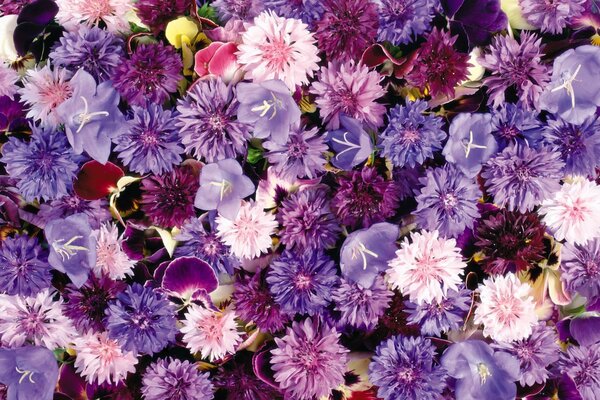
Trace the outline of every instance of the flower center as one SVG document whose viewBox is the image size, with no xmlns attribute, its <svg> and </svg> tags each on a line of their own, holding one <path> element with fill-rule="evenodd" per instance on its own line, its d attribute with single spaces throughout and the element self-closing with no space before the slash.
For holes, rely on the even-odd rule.
<svg viewBox="0 0 600 400">
<path fill-rule="evenodd" d="M 520 134 L 520 130 L 518 130 L 515 126 L 505 125 L 500 130 L 500 136 L 508 140 L 510 140 L 516 138 Z"/>
<path fill-rule="evenodd" d="M 17 367 L 15 367 L 17 373 L 21 374 L 21 378 L 20 378 L 18 383 L 21 384 L 26 378 L 28 379 L 30 383 L 34 384 L 36 383 L 33 379 L 34 372 L 33 372 L 29 370 L 22 370 Z"/>
<path fill-rule="evenodd" d="M 581 68 L 581 64 L 579 64 L 575 71 L 571 74 L 570 72 L 563 72 L 561 78 L 562 83 L 558 86 L 552 89 L 551 92 L 556 92 L 561 90 L 565 90 L 570 98 L 571 102 L 572 109 L 576 108 L 575 107 L 575 94 L 573 86 L 573 82 L 580 82 L 575 79 L 579 72 Z"/>
<path fill-rule="evenodd" d="M 480 377 L 482 386 L 484 383 L 485 385 L 486 380 L 492 375 L 488 367 L 483 363 L 479 363 L 478 365 L 477 363 L 477 371 Z"/>
<path fill-rule="evenodd" d="M 306 345 L 302 347 L 298 353 L 297 357 L 299 362 L 306 371 L 312 372 L 319 368 L 321 364 L 318 352 L 314 349 L 312 345 L 306 343 Z"/>
<path fill-rule="evenodd" d="M 81 98 L 84 103 L 84 112 L 80 113 L 74 117 L 74 121 L 80 125 L 75 133 L 79 133 L 84 127 L 87 124 L 97 117 L 107 117 L 110 115 L 107 111 L 103 111 L 89 112 L 89 105 L 87 99 L 81 95 Z"/>
<path fill-rule="evenodd" d="M 142 143 L 144 147 L 151 147 L 157 144 L 158 142 L 158 135 L 156 131 L 154 130 L 145 130 L 140 134 L 140 138 Z"/>
<path fill-rule="evenodd" d="M 357 246 L 353 247 L 352 251 L 351 256 L 352 259 L 356 259 L 359 255 L 362 259 L 363 263 L 363 269 L 366 270 L 367 266 L 367 260 L 366 256 L 367 254 L 375 258 L 378 258 L 378 254 L 368 249 L 363 243 L 359 241 Z"/>
<path fill-rule="evenodd" d="M 52 110 L 62 103 L 70 97 L 72 93 L 72 89 L 68 84 L 56 82 L 40 89 L 40 100 L 45 104 Z"/>
<path fill-rule="evenodd" d="M 452 193 L 446 193 L 442 198 L 443 208 L 447 211 L 455 207 L 458 203 L 458 198 Z"/>
<path fill-rule="evenodd" d="M 413 144 L 417 142 L 420 138 L 419 131 L 415 129 L 406 129 L 403 131 L 403 135 L 402 137 L 404 144 Z"/>
<path fill-rule="evenodd" d="M 265 116 L 269 111 L 270 113 L 269 120 L 273 119 L 277 113 L 277 107 L 282 108 L 283 104 L 281 100 L 275 96 L 274 92 L 270 92 L 272 99 L 268 100 L 263 100 L 262 104 L 258 106 L 251 108 L 251 111 L 258 113 L 261 118 Z"/>
<path fill-rule="evenodd" d="M 271 68 L 275 69 L 280 70 L 290 61 L 292 50 L 291 46 L 287 43 L 281 37 L 270 41 L 259 48 L 263 51 L 263 56 Z"/>
<path fill-rule="evenodd" d="M 299 141 L 292 141 L 288 146 L 288 155 L 292 158 L 298 159 L 303 157 L 307 152 L 308 147 L 305 142 Z"/>
<path fill-rule="evenodd" d="M 227 195 L 232 192 L 233 188 L 233 184 L 229 181 L 225 179 L 220 180 L 222 181 L 213 181 L 209 182 L 210 185 L 219 187 L 220 189 L 220 200 L 222 201 L 226 195 Z"/>
<path fill-rule="evenodd" d="M 71 256 L 75 255 L 79 251 L 88 251 L 87 247 L 75 245 L 74 246 L 73 242 L 79 239 L 83 239 L 83 236 L 74 236 L 64 243 L 65 239 L 61 239 L 57 240 L 52 243 L 52 247 L 57 254 L 61 257 L 62 261 L 68 260 Z"/>
<path fill-rule="evenodd" d="M 531 178 L 531 173 L 530 169 L 524 166 L 523 166 L 516 168 L 515 174 L 518 180 L 522 182 L 528 182 Z"/>
<path fill-rule="evenodd" d="M 600 273 L 600 269 L 596 260 L 586 260 L 584 263 L 586 269 L 589 276 L 592 277 L 597 277 Z"/>
<path fill-rule="evenodd" d="M 417 375 L 413 368 L 409 367 L 403 367 L 399 369 L 397 373 L 397 377 L 399 381 L 405 383 L 403 384 L 408 384 L 414 381 L 417 377 Z"/>
<path fill-rule="evenodd" d="M 473 131 L 471 130 L 469 133 L 469 139 L 464 139 L 462 140 L 462 144 L 465 150 L 465 157 L 468 158 L 472 149 L 487 149 L 487 146 L 474 143 Z"/>
<path fill-rule="evenodd" d="M 295 277 L 294 282 L 295 287 L 300 290 L 305 290 L 311 287 L 312 283 L 312 279 L 311 276 L 301 273 Z"/>
</svg>

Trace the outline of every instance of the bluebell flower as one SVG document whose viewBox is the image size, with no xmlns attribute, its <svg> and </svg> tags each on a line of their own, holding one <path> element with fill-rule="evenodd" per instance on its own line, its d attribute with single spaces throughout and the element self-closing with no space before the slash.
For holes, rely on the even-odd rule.
<svg viewBox="0 0 600 400">
<path fill-rule="evenodd" d="M 0 382 L 8 387 L 7 398 L 9 400 L 33 399 L 38 400 L 52 400 L 54 396 L 54 392 L 58 379 L 58 366 L 56 360 L 52 351 L 44 347 L 27 346 L 14 349 L 0 349 Z"/>
<path fill-rule="evenodd" d="M 365 161 L 371 154 L 373 150 L 373 145 L 368 133 L 363 128 L 360 122 L 352 118 L 342 115 L 340 119 L 341 128 L 327 133 L 327 138 L 329 145 L 336 154 L 331 158 L 330 162 L 336 167 L 345 170 L 350 170 L 357 165 Z"/>
</svg>

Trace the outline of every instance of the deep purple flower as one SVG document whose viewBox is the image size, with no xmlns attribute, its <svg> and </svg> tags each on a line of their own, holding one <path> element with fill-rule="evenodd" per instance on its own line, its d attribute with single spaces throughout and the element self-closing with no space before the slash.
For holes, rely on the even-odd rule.
<svg viewBox="0 0 600 400">
<path fill-rule="evenodd" d="M 254 353 L 245 351 L 241 351 L 236 353 L 233 359 L 219 366 L 215 375 L 213 375 L 213 383 L 217 389 L 217 395 L 219 399 L 226 400 L 269 400 L 280 399 L 282 395 L 281 391 L 273 383 L 271 378 L 268 384 L 263 377 L 254 372 Z M 266 359 L 260 366 L 269 367 Z"/>
<path fill-rule="evenodd" d="M 475 245 L 483 253 L 484 257 L 481 262 L 485 271 L 490 274 L 504 274 L 508 272 L 528 271 L 533 264 L 542 260 L 544 256 L 544 245 L 543 240 L 546 229 L 540 220 L 537 214 L 529 213 L 512 212 L 505 209 L 501 209 L 487 216 L 479 222 L 475 230 Z"/>
<path fill-rule="evenodd" d="M 493 43 L 489 47 L 489 51 L 479 59 L 479 63 L 491 72 L 491 76 L 484 79 L 483 83 L 488 87 L 489 100 L 488 104 L 496 108 L 506 101 L 506 92 L 510 89 L 514 89 L 518 98 L 526 109 L 539 108 L 540 96 L 550 80 L 549 74 L 550 68 L 541 62 L 541 38 L 535 34 L 524 31 L 521 35 L 519 41 L 509 36 L 498 35 L 494 37 Z"/>
<path fill-rule="evenodd" d="M 184 15 L 193 2 L 190 0 L 138 0 L 135 5 L 136 13 L 143 23 L 151 28 L 154 32 L 163 31 L 168 23 L 173 20 L 178 16 Z"/>
<path fill-rule="evenodd" d="M 91 329 L 97 332 L 106 330 L 105 321 L 105 311 L 108 307 L 109 303 L 117 297 L 115 296 L 126 288 L 126 284 L 122 281 L 115 281 L 106 276 L 102 276 L 99 278 L 92 274 L 86 283 L 78 289 L 73 285 L 68 285 L 65 290 L 64 295 L 67 301 L 64 305 L 65 315 L 71 319 L 79 332 L 84 333 Z"/>
<path fill-rule="evenodd" d="M 91 74 L 98 82 L 102 82 L 110 78 L 115 68 L 119 65 L 124 54 L 124 44 L 121 38 L 108 31 L 95 26 L 80 25 L 74 30 L 65 32 L 50 52 L 49 57 L 53 65 L 64 67 L 74 72 L 78 69 L 81 68 Z"/>
<path fill-rule="evenodd" d="M 262 1 L 258 0 L 216 0 L 212 2 L 211 6 L 215 8 L 221 21 L 226 22 L 232 19 L 236 19 L 244 21 L 250 21 L 260 13 L 263 10 Z"/>
<path fill-rule="evenodd" d="M 20 227 L 21 223 L 19 213 L 22 197 L 16 187 L 17 180 L 5 175 L 0 175 L 0 226 L 9 226 Z"/>
<path fill-rule="evenodd" d="M 435 28 L 427 35 L 427 41 L 420 46 L 417 61 L 407 77 L 408 82 L 417 87 L 423 92 L 428 91 L 432 96 L 445 95 L 451 98 L 454 94 L 454 87 L 467 78 L 467 69 L 469 65 L 469 56 L 455 50 L 455 43 L 458 36 L 451 36 L 448 32 Z"/>
<path fill-rule="evenodd" d="M 524 212 L 531 211 L 537 206 L 560 190 L 560 181 L 563 176 L 563 170 L 564 164 L 561 160 L 561 154 L 548 148 L 533 149 L 524 144 L 513 144 L 491 158 L 484 167 L 481 176 L 485 181 L 485 186 L 494 199 L 494 203 L 500 207 L 505 207 L 509 210 Z"/>
<path fill-rule="evenodd" d="M 350 281 L 342 279 L 339 287 L 335 288 L 332 294 L 332 299 L 335 304 L 336 310 L 341 313 L 339 323 L 341 326 L 348 325 L 360 329 L 371 330 L 376 326 L 379 319 L 383 314 L 389 305 L 393 294 L 388 288 L 382 276 L 378 276 L 370 287 L 365 287 L 360 284 Z"/>
<path fill-rule="evenodd" d="M 239 121 L 252 126 L 253 137 L 264 139 L 269 138 L 273 141 L 280 144 L 286 143 L 291 127 L 298 124 L 300 120 L 301 111 L 292 96 L 287 85 L 282 80 L 273 79 L 258 83 L 240 82 L 236 87 L 236 94 L 239 104 L 237 115 Z"/>
<path fill-rule="evenodd" d="M 177 118 L 177 125 L 180 129 L 180 136 L 186 152 L 189 152 L 198 159 L 202 158 L 209 162 L 214 162 L 228 158 L 232 158 L 246 153 L 246 142 L 250 137 L 250 126 L 237 120 L 237 110 L 240 103 L 236 100 L 234 87 L 226 84 L 218 77 L 217 79 L 197 81 L 184 98 L 179 100 L 177 109 L 180 114 Z"/>
<path fill-rule="evenodd" d="M 24 235 L 18 235 L 13 238 L 9 237 L 0 242 L 0 291 L 9 295 L 16 295 L 28 297 L 35 295 L 42 290 L 50 287 L 51 281 L 50 267 L 47 261 L 47 251 L 42 248 L 38 242 L 37 238 Z"/>
<path fill-rule="evenodd" d="M 323 1 L 324 11 L 321 18 L 316 24 L 315 36 L 318 41 L 318 47 L 329 59 L 341 61 L 358 60 L 363 52 L 376 37 L 379 24 L 378 20 L 377 5 L 368 0 L 327 0 Z"/>
<path fill-rule="evenodd" d="M 525 144 L 534 148 L 541 138 L 541 123 L 537 118 L 537 114 L 535 111 L 526 109 L 519 104 L 503 103 L 500 108 L 493 110 L 491 122 L 492 126 L 492 133 L 495 137 L 498 144 L 499 150 L 502 150 L 512 143 L 518 143 Z"/>
<path fill-rule="evenodd" d="M 596 238 L 584 245 L 573 245 L 569 243 L 565 243 L 561 249 L 561 263 L 560 267 L 561 273 L 561 278 L 565 284 L 568 291 L 571 293 L 577 292 L 586 297 L 590 304 L 600 296 L 600 239 Z"/>
<path fill-rule="evenodd" d="M 348 176 L 342 176 L 338 179 L 339 187 L 331 202 L 331 208 L 343 225 L 356 228 L 361 227 L 367 228 L 373 224 L 384 220 L 394 215 L 399 202 L 394 182 L 386 180 L 377 174 L 376 168 L 366 167 L 359 171 L 351 171 Z"/>
<path fill-rule="evenodd" d="M 97 85 L 95 79 L 83 69 L 79 69 L 70 81 L 73 91 L 72 97 L 65 101 L 56 109 L 56 113 L 64 123 L 67 138 L 76 153 L 80 154 L 84 151 L 95 160 L 103 164 L 107 163 L 111 150 L 111 139 L 117 137 L 126 131 L 125 119 L 118 107 L 120 97 L 113 87 L 110 81 L 103 82 Z"/>
<path fill-rule="evenodd" d="M 294 249 L 299 252 L 320 250 L 334 246 L 339 236 L 340 230 L 339 224 L 330 210 L 326 192 L 319 189 L 305 189 L 291 195 L 288 199 L 284 200 L 279 211 L 279 216 L 282 228 L 279 233 L 281 241 L 288 249 Z"/>
<path fill-rule="evenodd" d="M 596 110 L 600 103 L 600 82 L 597 78 L 597 72 L 600 67 L 600 49 L 596 46 L 585 45 L 573 49 L 569 49 L 555 59 L 552 71 L 552 80 L 540 98 L 540 108 L 550 112 L 573 124 L 582 124 L 587 118 L 596 114 Z"/>
<path fill-rule="evenodd" d="M 446 164 L 442 167 L 428 170 L 427 175 L 420 180 L 423 187 L 416 197 L 417 207 L 415 213 L 418 226 L 431 231 L 438 230 L 442 236 L 451 237 L 457 237 L 467 228 L 472 228 L 474 221 L 480 216 L 477 207 L 477 201 L 483 195 L 474 179 L 467 177 L 451 164 Z"/>
<path fill-rule="evenodd" d="M 176 92 L 178 83 L 182 77 L 181 73 L 183 65 L 181 58 L 173 47 L 159 43 L 140 44 L 129 59 L 122 60 L 114 72 L 113 77 L 115 87 L 130 105 L 144 106 L 149 102 L 160 104 L 169 98 L 170 94 Z"/>
<path fill-rule="evenodd" d="M 455 398 L 460 399 L 480 399 L 513 400 L 516 396 L 516 386 L 514 382 L 518 379 L 519 371 L 519 362 L 513 355 L 500 351 L 495 351 L 486 343 L 479 340 L 470 340 L 462 342 L 455 343 L 446 349 L 441 359 L 441 365 L 448 371 L 448 375 L 456 379 L 455 388 Z"/>
<path fill-rule="evenodd" d="M 322 0 L 263 0 L 264 8 L 267 10 L 273 10 L 278 15 L 287 18 L 299 19 L 305 23 L 310 27 L 313 28 L 315 23 L 320 20 L 324 10 L 324 6 Z"/>
<path fill-rule="evenodd" d="M 379 9 L 379 27 L 377 39 L 380 41 L 388 41 L 395 45 L 410 43 L 429 29 L 435 12 L 436 0 L 382 0 Z"/>
<path fill-rule="evenodd" d="M 591 116 L 584 121 L 581 125 L 574 125 L 560 118 L 556 119 L 548 119 L 546 127 L 542 130 L 543 143 L 549 145 L 551 148 L 560 153 L 565 163 L 565 174 L 592 176 L 596 175 L 595 168 L 600 165 L 600 119 L 595 116 Z"/>
<path fill-rule="evenodd" d="M 264 278 L 264 274 L 260 271 L 251 277 L 244 277 L 237 279 L 234 286 L 235 288 L 232 298 L 236 308 L 236 312 L 243 321 L 253 322 L 260 330 L 273 333 L 281 330 L 289 320 L 288 316 L 282 312 L 279 305 L 271 294 Z"/>
<path fill-rule="evenodd" d="M 446 158 L 448 162 L 455 164 L 466 176 L 473 177 L 477 175 L 481 169 L 482 164 L 486 162 L 497 150 L 497 143 L 494 137 L 491 133 L 491 114 L 476 114 L 460 113 L 453 119 L 449 129 L 449 138 L 443 150 L 443 154 Z"/>
<path fill-rule="evenodd" d="M 268 150 L 264 155 L 274 167 L 274 171 L 283 178 L 293 180 L 297 178 L 315 178 L 321 172 L 325 170 L 326 161 L 323 155 L 328 149 L 324 141 L 323 137 L 319 135 L 317 127 L 307 130 L 298 123 L 292 129 L 285 143 L 281 144 L 274 141 L 268 141 L 263 143 L 263 147 Z"/>
<path fill-rule="evenodd" d="M 377 396 L 385 400 L 410 399 L 435 400 L 440 399 L 442 393 L 446 386 L 446 373 L 444 369 L 434 364 L 435 348 L 429 339 L 408 337 L 397 335 L 379 344 L 369 366 L 369 380 L 378 387 Z"/>
<path fill-rule="evenodd" d="M 53 200 L 68 194 L 72 186 L 73 180 L 78 169 L 78 163 L 79 159 L 69 146 L 66 137 L 58 132 L 46 131 L 32 126 L 32 132 L 29 142 L 23 142 L 12 135 L 2 147 L 2 157 L 0 161 L 6 165 L 6 170 L 11 177 L 17 180 L 16 186 L 27 202 L 36 199 Z"/>
<path fill-rule="evenodd" d="M 179 227 L 187 220 L 195 215 L 194 204 L 194 198 L 199 187 L 198 178 L 191 167 L 184 165 L 164 175 L 160 176 L 153 175 L 143 179 L 141 188 L 142 192 L 141 207 L 153 223 L 161 227 Z"/>
<path fill-rule="evenodd" d="M 218 288 L 218 280 L 217 275 L 210 265 L 204 261 L 195 257 L 185 256 L 161 263 L 154 273 L 154 280 L 159 283 L 162 290 L 166 295 L 176 297 L 186 302 L 193 300 L 203 299 Z"/>
<path fill-rule="evenodd" d="M 486 44 L 494 33 L 504 30 L 507 26 L 508 20 L 506 15 L 501 8 L 501 0 L 442 0 L 441 3 L 444 13 L 450 20 L 450 28 L 453 33 L 456 33 L 465 38 L 468 44 L 468 49 L 471 50 L 475 47 Z"/>
<path fill-rule="evenodd" d="M 589 346 L 581 346 L 577 347 L 572 345 L 566 348 L 566 352 L 562 352 L 559 362 L 559 368 L 560 372 L 568 375 L 574 382 L 579 393 L 584 400 L 594 400 L 600 398 L 600 342 Z"/>
<path fill-rule="evenodd" d="M 558 343 L 558 336 L 554 327 L 543 324 L 534 326 L 532 334 L 528 338 L 509 343 L 499 342 L 495 342 L 490 345 L 495 349 L 506 352 L 516 357 L 520 363 L 519 381 L 522 386 L 529 386 L 545 383 L 549 376 L 548 368 L 552 366 L 555 362 L 559 360 L 560 350 Z"/>
<path fill-rule="evenodd" d="M 328 132 L 327 135 L 329 145 L 336 154 L 329 161 L 336 167 L 345 170 L 349 170 L 368 159 L 373 151 L 373 144 L 369 135 L 363 128 L 362 124 L 358 121 L 344 115 L 339 116 L 341 126 L 339 129 Z"/>
<path fill-rule="evenodd" d="M 421 178 L 425 177 L 425 169 L 421 166 L 417 166 L 414 168 L 405 167 L 401 168 L 395 167 L 392 171 L 392 179 L 396 184 L 397 191 L 400 201 L 415 197 L 415 192 L 418 192 L 422 187 Z"/>
<path fill-rule="evenodd" d="M 73 192 L 58 199 L 40 205 L 40 209 L 37 215 L 42 220 L 43 225 L 57 218 L 64 218 L 73 214 L 82 213 L 86 215 L 92 229 L 98 229 L 102 223 L 111 219 L 111 215 L 108 206 L 108 201 L 104 199 L 89 201 L 83 199 Z"/>
<path fill-rule="evenodd" d="M 142 379 L 142 387 L 141 391 L 145 400 L 183 400 L 194 399 L 213 400 L 213 386 L 209 379 L 209 375 L 207 372 L 201 373 L 197 364 L 170 358 L 168 359 L 160 359 L 152 363 L 146 370 Z"/>
<path fill-rule="evenodd" d="M 253 194 L 255 190 L 254 185 L 250 179 L 244 175 L 241 165 L 234 159 L 225 159 L 214 163 L 206 165 L 202 168 L 200 178 L 199 187 L 195 196 L 194 204 L 197 208 L 205 210 L 216 210 L 223 216 L 229 219 L 234 219 L 238 213 L 241 206 L 241 200 Z"/>
<path fill-rule="evenodd" d="M 584 12 L 586 0 L 563 0 L 559 1 L 537 0 L 520 0 L 519 4 L 521 8 L 524 18 L 532 25 L 545 33 L 558 34 L 562 33 L 563 29 L 567 26 L 570 20 L 578 17 Z"/>
<path fill-rule="evenodd" d="M 106 312 L 106 325 L 110 338 L 118 340 L 124 350 L 149 354 L 153 354 L 160 351 L 173 342 L 178 331 L 176 326 L 175 307 L 160 293 L 149 287 L 144 287 L 139 284 L 135 283 L 124 291 L 118 294 L 115 300 L 111 301 Z"/>
<path fill-rule="evenodd" d="M 181 162 L 181 154 L 184 150 L 179 144 L 179 130 L 175 125 L 175 113 L 170 110 L 163 110 L 160 105 L 150 103 L 145 107 L 132 107 L 134 117 L 128 121 L 128 130 L 113 140 L 117 145 L 114 150 L 118 155 L 119 159 L 132 171 L 142 174 L 152 173 L 158 175 L 171 171 L 173 167 Z"/>
<path fill-rule="evenodd" d="M 286 335 L 282 338 L 274 338 L 277 348 L 272 350 L 271 365 L 274 372 L 274 377 L 280 388 L 285 391 L 286 398 L 301 400 L 309 400 L 330 395 L 331 391 L 344 382 L 344 375 L 346 371 L 347 355 L 348 350 L 339 343 L 339 334 L 335 329 L 308 318 L 300 322 L 292 322 L 292 326 L 287 329 Z"/>
<path fill-rule="evenodd" d="M 315 315 L 322 311 L 330 302 L 332 289 L 338 281 L 334 262 L 324 253 L 316 251 L 309 251 L 298 253 L 287 250 L 272 262 L 267 274 L 266 280 L 269 285 L 270 291 L 276 301 L 281 307 L 282 312 L 290 315 L 301 314 Z"/>
<path fill-rule="evenodd" d="M 58 365 L 52 351 L 44 347 L 25 346 L 14 349 L 0 349 L 0 364 L 2 367 L 0 370 L 0 382 L 8 387 L 6 394 L 8 400 L 26 399 L 49 400 L 53 399 L 55 387 L 58 380 Z"/>
<path fill-rule="evenodd" d="M 472 299 L 470 291 L 461 287 L 459 291 L 450 289 L 444 299 L 438 303 L 435 300 L 431 303 L 416 304 L 409 301 L 405 302 L 408 323 L 420 325 L 420 330 L 422 335 L 429 335 L 438 336 L 451 330 L 457 330 L 461 328 L 465 322 L 465 318 L 471 306 Z"/>
<path fill-rule="evenodd" d="M 92 235 L 92 231 L 86 215 L 81 213 L 77 213 L 67 217 L 53 220 L 46 225 L 44 232 L 50 251 L 48 261 L 53 268 L 68 275 L 74 285 L 79 289 L 87 280 L 89 272 L 95 264 L 96 258 L 96 251 L 95 240 Z"/>
</svg>

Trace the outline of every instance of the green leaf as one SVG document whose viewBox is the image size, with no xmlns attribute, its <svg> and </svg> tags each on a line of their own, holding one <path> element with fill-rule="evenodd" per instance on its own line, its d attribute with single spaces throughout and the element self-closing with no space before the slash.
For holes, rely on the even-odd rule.
<svg viewBox="0 0 600 400">
<path fill-rule="evenodd" d="M 263 151 L 259 149 L 251 147 L 250 147 L 248 151 L 247 161 L 251 164 L 255 164 L 259 162 L 263 157 L 262 158 Z"/>
<path fill-rule="evenodd" d="M 206 18 L 216 23 L 216 24 L 220 24 L 220 22 L 217 15 L 216 9 L 210 6 L 206 3 L 201 7 L 197 9 L 197 15 L 200 17 Z"/>
</svg>

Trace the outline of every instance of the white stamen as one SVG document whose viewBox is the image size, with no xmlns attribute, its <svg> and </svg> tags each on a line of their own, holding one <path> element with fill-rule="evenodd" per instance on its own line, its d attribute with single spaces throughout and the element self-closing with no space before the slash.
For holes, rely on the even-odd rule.
<svg viewBox="0 0 600 400">
<path fill-rule="evenodd" d="M 479 363 L 477 366 L 477 371 L 480 376 L 482 386 L 486 381 L 488 377 L 492 376 L 492 375 L 488 367 L 483 363 Z"/>
<path fill-rule="evenodd" d="M 28 380 L 33 384 L 37 383 L 32 378 L 34 373 L 32 371 L 28 370 L 21 370 L 17 367 L 15 367 L 16 371 L 23 376 L 19 379 L 19 383 L 20 385 L 27 376 L 28 378 Z"/>
<path fill-rule="evenodd" d="M 336 138 L 331 139 L 337 143 L 348 146 L 348 148 L 338 153 L 335 157 L 337 160 L 343 154 L 348 151 L 350 151 L 354 149 L 359 149 L 362 147 L 359 145 L 348 141 L 347 136 L 349 132 L 344 132 L 343 137 L 344 140 L 342 141 Z"/>
<path fill-rule="evenodd" d="M 362 259 L 363 263 L 363 268 L 365 271 L 367 267 L 367 263 L 366 254 L 367 254 L 375 258 L 378 258 L 378 254 L 370 250 L 361 242 L 359 242 L 358 246 L 357 246 L 352 249 L 352 253 L 351 258 L 356 260 L 357 256 L 357 252 L 359 253 Z"/>
<path fill-rule="evenodd" d="M 233 186 L 230 182 L 222 178 L 221 182 L 212 181 L 208 183 L 211 185 L 220 187 L 220 200 L 222 201 L 225 195 L 232 191 Z"/>
<path fill-rule="evenodd" d="M 261 112 L 259 116 L 264 117 L 268 111 L 272 109 L 272 113 L 268 120 L 270 120 L 274 118 L 277 112 L 277 107 L 282 105 L 281 101 L 271 92 L 271 95 L 273 99 L 268 101 L 264 99 L 261 106 L 256 106 L 251 109 L 251 111 L 256 112 Z"/>
<path fill-rule="evenodd" d="M 474 138 L 473 137 L 473 131 L 471 130 L 469 134 L 469 140 L 467 144 L 465 145 L 464 143 L 462 144 L 465 149 L 465 157 L 468 158 L 470 153 L 471 149 L 487 149 L 487 146 L 477 144 L 473 143 Z"/>
<path fill-rule="evenodd" d="M 65 243 L 63 245 L 64 239 L 60 239 L 53 242 L 52 246 L 56 253 L 62 257 L 60 258 L 64 261 L 77 253 L 77 251 L 88 251 L 87 247 L 75 245 L 72 244 L 75 240 L 83 238 L 82 236 L 74 236 Z"/>
<path fill-rule="evenodd" d="M 568 77 L 562 77 L 563 83 L 559 86 L 558 86 L 551 90 L 551 92 L 555 92 L 564 88 L 569 96 L 570 96 L 573 110 L 575 107 L 575 95 L 573 86 L 573 82 L 581 82 L 575 79 L 579 72 L 581 68 L 581 64 L 579 64 L 574 73 Z M 565 74 L 568 75 L 570 74 Z"/>
<path fill-rule="evenodd" d="M 79 114 L 78 117 L 80 121 L 80 124 L 76 132 L 79 133 L 87 123 L 89 123 L 93 117 L 100 116 L 108 117 L 109 113 L 105 111 L 100 111 L 96 112 L 88 113 L 88 107 L 89 109 L 88 103 L 85 97 L 81 96 L 82 101 L 83 99 L 84 105 L 84 112 Z"/>
</svg>

